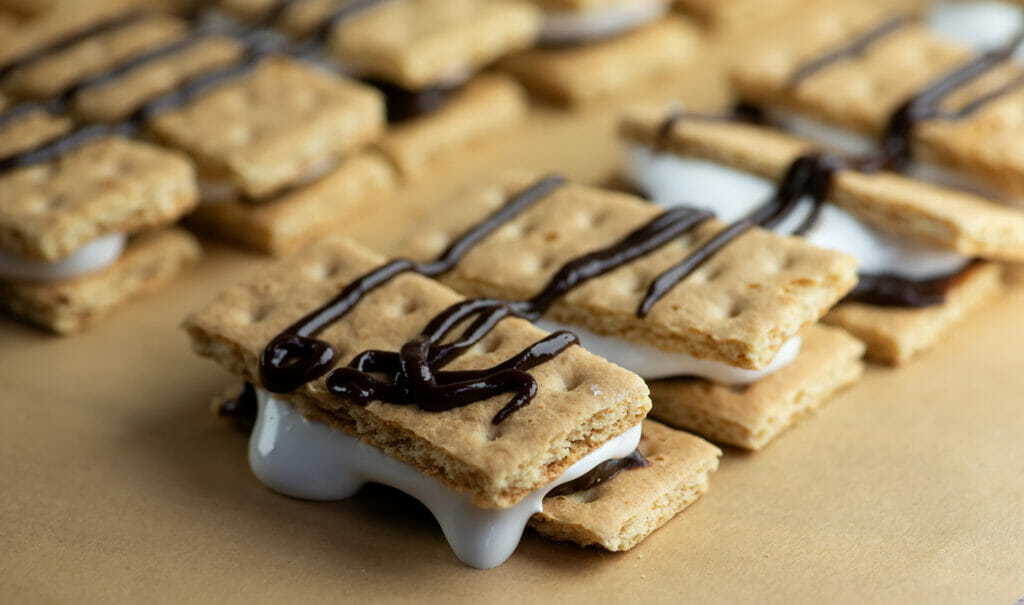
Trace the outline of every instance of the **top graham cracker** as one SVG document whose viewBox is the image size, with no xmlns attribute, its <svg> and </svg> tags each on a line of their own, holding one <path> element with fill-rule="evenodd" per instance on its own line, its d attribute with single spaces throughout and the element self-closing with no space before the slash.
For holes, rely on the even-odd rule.
<svg viewBox="0 0 1024 605">
<path fill-rule="evenodd" d="M 835 175 L 829 200 L 878 230 L 908 237 L 918 241 L 971 256 L 1004 261 L 1024 261 L 1024 212 L 1006 207 L 973 194 L 949 189 L 889 172 L 866 173 L 854 170 L 842 170 Z M 620 133 L 629 141 L 679 155 L 711 161 L 777 181 L 781 180 L 790 164 L 801 155 L 815 150 L 815 144 L 769 128 L 738 122 L 681 118 L 666 133 L 661 130 L 668 113 L 662 106 L 633 107 L 620 121 Z"/>
<path fill-rule="evenodd" d="M 583 284 L 558 300 L 547 315 L 566 324 L 583 326 L 592 331 L 745 368 L 761 368 L 770 363 L 781 346 L 807 324 L 815 322 L 856 283 L 856 262 L 842 253 L 821 250 L 797 238 L 785 238 L 756 228 L 738 237 L 665 295 L 643 319 L 635 313 L 651 281 L 725 226 L 718 221 L 709 219 L 687 234 L 651 254 Z M 633 196 L 568 183 L 554 191 L 476 245 L 450 272 L 439 278 L 465 294 L 524 300 L 538 293 L 565 262 L 615 242 L 664 211 Z M 463 195 L 438 206 L 395 251 L 397 255 L 420 259 L 434 258 L 458 236 L 498 208 L 534 178 L 509 172 L 466 191 Z"/>
<path fill-rule="evenodd" d="M 833 63 L 794 84 L 791 77 L 806 63 L 855 39 L 896 16 L 885 4 L 846 2 L 797 13 L 784 27 L 775 28 L 745 45 L 731 68 L 731 78 L 741 98 L 770 109 L 789 111 L 854 132 L 879 137 L 894 112 L 911 97 L 973 57 L 972 51 L 930 31 L 924 24 L 909 21 L 867 47 L 862 53 Z M 984 104 L 962 119 L 930 119 L 916 124 L 911 137 L 915 157 L 963 171 L 1016 194 L 1024 194 L 1024 149 L 1018 143 L 1024 135 L 1024 87 L 1018 86 Z M 1019 65 L 1007 61 L 944 98 L 941 109 L 950 113 L 1024 76 Z"/>
<path fill-rule="evenodd" d="M 326 422 L 443 481 L 449 488 L 471 496 L 478 507 L 506 508 L 560 476 L 571 465 L 608 440 L 640 422 L 650 408 L 647 386 L 638 376 L 574 346 L 552 359 L 529 370 L 539 386 L 535 399 L 496 426 L 490 419 L 512 396 L 508 393 L 449 411 L 427 412 L 416 407 L 374 402 L 364 408 L 330 394 L 322 377 L 283 397 L 309 418 Z M 283 329 L 339 292 L 347 284 L 384 263 L 385 258 L 344 238 L 322 239 L 218 295 L 211 304 L 187 318 L 184 325 L 197 352 L 218 361 L 232 371 L 259 385 L 258 359 L 267 343 Z M 461 298 L 440 283 L 420 275 L 409 273 L 396 277 L 366 296 L 350 313 L 317 336 L 333 345 L 342 364 L 366 349 L 397 351 L 405 342 L 418 336 L 431 318 Z M 545 333 L 522 319 L 505 319 L 482 341 L 445 368 L 450 370 L 487 368 L 509 358 L 543 337 Z"/>
<path fill-rule="evenodd" d="M 197 199 L 194 171 L 190 162 L 178 152 L 163 149 L 144 143 L 112 137 L 90 142 L 53 161 L 19 169 L 0 175 L 0 247 L 12 253 L 48 261 L 58 260 L 98 237 L 114 233 L 128 233 L 172 223 L 195 206 Z"/>
<path fill-rule="evenodd" d="M 374 89 L 342 77 L 332 75 L 289 58 L 274 56 L 265 59 L 248 75 L 218 87 L 182 109 L 159 116 L 149 125 L 159 138 L 186 151 L 196 159 L 201 175 L 210 178 L 227 178 L 249 197 L 262 198 L 300 180 L 313 169 L 361 147 L 378 137 L 384 129 L 383 99 Z"/>
</svg>

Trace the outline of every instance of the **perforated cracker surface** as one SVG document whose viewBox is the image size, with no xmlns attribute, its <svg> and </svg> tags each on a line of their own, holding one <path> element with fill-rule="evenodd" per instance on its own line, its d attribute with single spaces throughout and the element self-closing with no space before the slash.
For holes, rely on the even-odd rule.
<svg viewBox="0 0 1024 605">
<path fill-rule="evenodd" d="M 183 109 L 160 116 L 151 124 L 155 133 L 165 141 L 190 153 L 205 173 L 228 177 L 250 197 L 263 197 L 293 182 L 314 166 L 359 148 L 380 135 L 384 125 L 383 101 L 375 90 L 350 80 L 334 76 L 284 57 L 269 57 L 243 78 L 219 87 Z"/>
<path fill-rule="evenodd" d="M 179 153 L 144 143 L 117 138 L 106 138 L 91 142 L 54 161 L 16 170 L 0 176 L 0 246 L 13 253 L 46 260 L 57 260 L 95 238 L 115 232 L 132 232 L 171 223 L 196 204 L 195 174 L 190 162 Z"/>
<path fill-rule="evenodd" d="M 556 302 L 548 314 L 550 318 L 600 333 L 725 362 L 738 367 L 755 368 L 768 364 L 782 344 L 807 324 L 815 321 L 854 285 L 855 260 L 840 253 L 821 250 L 795 238 L 782 238 L 757 229 L 742 235 L 708 261 L 661 299 L 644 319 L 634 314 L 651 281 L 724 226 L 712 220 L 654 253 L 587 282 Z M 663 210 L 632 196 L 571 184 L 557 189 L 479 244 L 449 273 L 440 278 L 465 294 L 523 300 L 535 295 L 566 261 L 613 243 L 658 215 Z M 507 174 L 476 187 L 436 208 L 394 252 L 420 259 L 431 259 L 461 234 L 488 215 L 536 178 L 531 175 Z"/>
<path fill-rule="evenodd" d="M 834 180 L 830 200 L 877 229 L 971 256 L 1003 260 L 1024 260 L 1024 213 L 973 194 L 948 189 L 888 172 L 866 173 L 854 170 L 839 171 Z M 620 131 L 628 141 L 674 153 L 680 156 L 708 160 L 780 181 L 791 163 L 798 157 L 815 149 L 814 144 L 771 129 L 742 123 L 681 118 L 662 138 L 661 125 L 668 114 L 662 107 L 650 106 L 634 109 L 621 120 Z"/>
<path fill-rule="evenodd" d="M 328 394 L 321 378 L 285 397 L 305 415 L 328 422 L 441 480 L 450 488 L 470 495 L 479 507 L 507 507 L 560 475 L 571 464 L 640 421 L 649 409 L 648 389 L 639 377 L 573 346 L 555 358 L 530 370 L 540 389 L 531 403 L 498 425 L 491 424 L 492 416 L 509 401 L 510 393 L 446 412 L 427 412 L 414 407 L 374 402 L 363 408 Z M 214 358 L 231 370 L 258 384 L 258 359 L 266 344 L 280 331 L 340 291 L 346 283 L 383 263 L 384 258 L 342 238 L 323 239 L 222 293 L 211 304 L 189 317 L 184 324 L 198 353 Z M 439 283 L 418 275 L 405 273 L 370 294 L 347 315 L 318 336 L 334 346 L 342 363 L 365 349 L 395 350 L 422 331 L 429 319 L 461 297 Z M 544 333 L 523 320 L 505 320 L 480 343 L 450 365 L 450 369 L 485 368 L 509 358 L 542 337 Z"/>
<path fill-rule="evenodd" d="M 652 416 L 670 425 L 697 433 L 712 441 L 757 451 L 826 402 L 838 391 L 859 379 L 864 368 L 860 361 L 866 348 L 862 343 L 841 330 L 815 324 L 804 330 L 801 351 L 794 361 L 780 370 L 745 387 L 732 387 L 696 379 L 672 379 L 652 381 Z"/>
<path fill-rule="evenodd" d="M 583 546 L 596 545 L 611 551 L 624 551 L 633 547 L 692 503 L 707 491 L 710 473 L 717 469 L 720 450 L 699 437 L 671 429 L 650 419 L 643 422 L 643 437 L 638 448 L 651 465 L 621 472 L 611 479 L 591 489 L 563 496 L 544 498 L 544 511 L 531 518 L 530 525 L 545 537 L 575 542 Z"/>
</svg>

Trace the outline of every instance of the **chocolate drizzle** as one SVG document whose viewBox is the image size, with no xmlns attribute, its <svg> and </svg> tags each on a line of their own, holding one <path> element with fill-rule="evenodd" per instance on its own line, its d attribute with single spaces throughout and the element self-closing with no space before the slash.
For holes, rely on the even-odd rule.
<svg viewBox="0 0 1024 605">
<path fill-rule="evenodd" d="M 95 139 L 112 135 L 135 136 L 145 124 L 160 114 L 183 107 L 214 87 L 251 72 L 262 59 L 271 54 L 279 53 L 301 57 L 322 49 L 332 31 L 343 21 L 385 0 L 353 0 L 333 10 L 307 39 L 298 44 L 283 43 L 269 34 L 266 28 L 274 24 L 296 0 L 277 0 L 259 21 L 244 30 L 217 32 L 196 28 L 182 38 L 151 50 L 119 64 L 101 73 L 74 83 L 49 100 L 20 103 L 0 114 L 0 128 L 39 110 L 54 114 L 66 111 L 73 98 L 82 91 L 108 84 L 130 72 L 162 58 L 178 53 L 206 38 L 215 35 L 232 35 L 241 42 L 245 50 L 238 63 L 215 69 L 192 78 L 178 89 L 149 100 L 123 120 L 109 124 L 96 124 L 81 126 L 31 149 L 0 158 L 0 173 L 55 159 Z M 61 51 L 90 36 L 117 28 L 145 16 L 146 12 L 133 12 L 105 22 L 22 57 L 0 67 L 0 77 L 19 67 Z"/>
<path fill-rule="evenodd" d="M 971 265 L 966 268 L 948 275 L 922 280 L 914 280 L 891 274 L 861 274 L 857 285 L 844 300 L 850 302 L 859 302 L 871 305 L 885 307 L 920 308 L 941 304 L 944 302 L 949 291 L 961 282 Z"/>
<path fill-rule="evenodd" d="M 907 15 L 900 15 L 881 23 L 845 44 L 822 55 L 802 65 L 791 75 L 788 86 L 792 88 L 797 86 L 803 81 L 835 63 L 864 54 L 871 46 L 903 28 L 912 22 Z"/>
<path fill-rule="evenodd" d="M 628 456 L 623 458 L 608 460 L 594 467 L 591 471 L 576 479 L 560 485 L 548 493 L 546 497 L 564 496 L 591 489 L 613 478 L 621 472 L 649 466 L 650 464 L 637 449 Z"/>
<path fill-rule="evenodd" d="M 388 122 L 396 123 L 413 119 L 436 112 L 440 109 L 462 88 L 462 84 L 452 85 L 435 85 L 415 92 L 382 80 L 363 78 L 363 82 L 376 88 L 383 94 L 385 99 L 386 115 Z"/>
</svg>

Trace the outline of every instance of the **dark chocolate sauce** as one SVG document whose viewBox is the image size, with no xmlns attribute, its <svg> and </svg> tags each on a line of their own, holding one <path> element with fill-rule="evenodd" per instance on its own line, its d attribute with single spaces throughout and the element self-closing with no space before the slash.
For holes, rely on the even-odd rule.
<svg viewBox="0 0 1024 605">
<path fill-rule="evenodd" d="M 608 460 L 596 466 L 592 470 L 578 478 L 558 486 L 548 493 L 546 497 L 564 496 L 591 489 L 613 478 L 621 472 L 646 467 L 650 464 L 637 449 L 628 456 L 623 458 Z"/>
<path fill-rule="evenodd" d="M 251 382 L 245 382 L 239 393 L 233 398 L 222 401 L 217 409 L 218 417 L 229 419 L 242 430 L 250 431 L 254 428 L 258 411 L 258 402 L 255 388 Z"/>
<path fill-rule="evenodd" d="M 859 302 L 875 306 L 886 307 L 920 308 L 942 304 L 951 290 L 961 282 L 971 265 L 969 267 L 948 275 L 922 280 L 914 280 L 891 274 L 860 274 L 857 286 L 843 299 L 848 302 Z"/>
<path fill-rule="evenodd" d="M 910 18 L 904 14 L 883 22 L 843 45 L 816 58 L 800 66 L 791 76 L 788 84 L 791 88 L 824 69 L 841 61 L 862 55 L 873 45 L 911 23 Z"/>
<path fill-rule="evenodd" d="M 462 84 L 452 85 L 436 85 L 417 91 L 411 91 L 391 83 L 382 80 L 363 78 L 363 82 L 378 89 L 384 95 L 387 120 L 393 123 L 406 121 L 434 113 L 440 109 L 462 88 Z"/>
</svg>

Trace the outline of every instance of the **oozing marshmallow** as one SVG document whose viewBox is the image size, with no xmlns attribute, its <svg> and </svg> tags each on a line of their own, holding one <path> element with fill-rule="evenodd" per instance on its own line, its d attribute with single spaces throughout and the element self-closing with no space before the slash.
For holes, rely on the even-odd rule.
<svg viewBox="0 0 1024 605">
<path fill-rule="evenodd" d="M 657 203 L 667 206 L 687 204 L 712 210 L 721 219 L 729 222 L 742 218 L 771 198 L 777 186 L 769 180 L 716 163 L 656 152 L 644 146 L 630 145 L 627 150 L 627 167 L 633 180 Z M 936 249 L 908 241 L 903 238 L 873 230 L 837 206 L 825 203 L 815 224 L 804 237 L 819 247 L 841 251 L 857 258 L 861 274 L 893 274 L 911 279 L 925 279 L 954 273 L 965 267 L 969 259 L 954 252 Z M 807 217 L 813 206 L 809 198 L 801 201 L 795 211 L 775 229 L 781 233 L 790 233 Z"/>
<path fill-rule="evenodd" d="M 25 257 L 0 250 L 0 278 L 31 281 L 55 281 L 83 275 L 97 271 L 114 263 L 121 255 L 125 246 L 126 236 L 120 233 L 115 233 L 97 238 L 62 259 L 52 262 Z"/>
<path fill-rule="evenodd" d="M 289 404 L 260 389 L 256 389 L 259 408 L 256 424 L 249 441 L 249 459 L 252 470 L 260 481 L 277 492 L 294 497 L 315 500 L 336 500 L 353 496 L 366 482 L 375 482 L 394 487 L 418 499 L 433 513 L 456 556 L 467 565 L 480 569 L 492 568 L 504 562 L 516 548 L 529 518 L 542 510 L 542 498 L 552 489 L 585 474 L 602 462 L 627 456 L 635 450 L 640 440 L 641 428 L 639 424 L 607 442 L 568 469 L 559 479 L 529 495 L 512 507 L 504 509 L 486 509 L 475 506 L 469 496 L 450 490 L 441 481 L 387 455 L 379 449 L 321 423 L 308 421 Z"/>
<path fill-rule="evenodd" d="M 646 379 L 654 379 L 691 376 L 730 386 L 740 386 L 750 384 L 778 371 L 793 361 L 800 352 L 802 342 L 799 336 L 790 339 L 781 348 L 770 364 L 764 368 L 756 370 L 738 368 L 716 361 L 695 358 L 684 353 L 663 351 L 649 345 L 629 342 L 619 338 L 599 335 L 576 326 L 567 326 L 551 320 L 540 320 L 535 324 L 546 331 L 569 330 L 579 337 L 581 346 L 589 351 L 633 372 Z"/>
<path fill-rule="evenodd" d="M 603 39 L 629 31 L 654 20 L 665 14 L 669 3 L 665 0 L 645 0 L 641 1 L 619 3 L 583 12 L 546 12 L 540 36 L 542 42 L 550 44 L 571 44 Z"/>
<path fill-rule="evenodd" d="M 927 26 L 938 34 L 972 48 L 983 50 L 995 48 L 1009 43 L 1018 32 L 1024 29 L 1024 12 L 1021 7 L 1008 2 L 988 1 L 942 1 L 931 4 L 926 16 Z M 1018 49 L 1016 56 L 1020 58 L 1024 57 L 1024 49 Z"/>
</svg>

